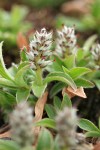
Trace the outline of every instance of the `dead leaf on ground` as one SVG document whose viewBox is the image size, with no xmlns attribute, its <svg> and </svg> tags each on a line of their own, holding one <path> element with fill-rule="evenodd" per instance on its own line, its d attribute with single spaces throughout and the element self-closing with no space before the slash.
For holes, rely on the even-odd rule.
<svg viewBox="0 0 100 150">
<path fill-rule="evenodd" d="M 74 0 L 76 1 L 71 1 L 67 2 L 62 5 L 61 9 L 63 13 L 75 14 L 80 15 L 81 14 L 85 14 L 89 12 L 90 10 L 90 4 L 95 0 Z"/>
<path fill-rule="evenodd" d="M 29 45 L 28 41 L 24 35 L 23 35 L 20 31 L 17 36 L 17 44 L 20 49 L 23 49 L 21 48 L 26 47 L 29 52 Z"/>
<path fill-rule="evenodd" d="M 42 118 L 45 104 L 47 100 L 48 92 L 45 92 L 41 98 L 40 97 L 36 103 L 35 108 L 35 117 L 33 121 L 35 124 L 38 120 L 39 122 Z M 40 129 L 40 127 L 34 127 L 33 130 L 33 135 L 34 133 L 37 137 L 38 136 Z"/>
<path fill-rule="evenodd" d="M 65 87 L 62 91 L 62 95 L 64 95 L 64 93 L 67 93 L 70 98 L 75 97 L 73 96 L 78 96 L 83 98 L 87 98 L 87 97 L 84 91 L 83 87 L 76 88 L 78 89 L 76 91 L 72 88 L 69 86 L 67 88 Z"/>
<path fill-rule="evenodd" d="M 0 134 L 0 138 L 10 138 L 11 137 L 10 132 L 11 131 L 7 131 L 7 132 Z"/>
<path fill-rule="evenodd" d="M 95 145 L 93 150 L 100 150 L 100 141 L 99 143 Z"/>
</svg>

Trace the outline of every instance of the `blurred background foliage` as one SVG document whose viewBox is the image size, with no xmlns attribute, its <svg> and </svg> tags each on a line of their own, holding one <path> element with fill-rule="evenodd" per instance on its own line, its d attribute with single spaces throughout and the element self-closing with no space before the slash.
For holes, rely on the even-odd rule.
<svg viewBox="0 0 100 150">
<path fill-rule="evenodd" d="M 100 0 L 83 0 L 85 1 L 77 0 L 20 0 L 6 0 L 4 1 L 0 1 L 0 8 L 1 6 L 0 13 L 0 17 L 1 21 L 0 26 L 1 29 L 0 34 L 0 41 L 2 36 L 4 36 L 3 39 L 7 38 L 6 35 L 2 35 L 1 31 L 4 32 L 9 32 L 12 36 L 9 36 L 8 40 L 10 38 L 14 39 L 13 38 L 14 34 L 12 35 L 12 33 L 18 33 L 19 31 L 24 32 L 28 32 L 31 28 L 30 24 L 34 25 L 31 27 L 35 28 L 39 28 L 39 29 L 44 26 L 48 28 L 49 30 L 53 28 L 60 28 L 62 24 L 64 24 L 70 26 L 75 25 L 78 32 L 80 31 L 81 32 L 89 36 L 95 33 L 100 34 L 100 28 L 99 30 L 100 22 Z M 15 7 L 14 6 L 16 4 L 20 6 Z M 13 40 L 12 45 L 14 41 L 15 40 Z M 28 21 L 28 23 L 25 22 Z M 9 35 L 8 33 L 7 36 Z"/>
<path fill-rule="evenodd" d="M 100 34 L 100 27 L 99 29 L 100 25 L 100 0 L 94 0 L 96 1 L 91 0 L 90 3 L 88 3 L 84 1 L 84 5 L 80 3 L 79 6 L 81 6 L 79 7 L 86 6 L 86 8 L 84 7 L 81 10 L 76 8 L 76 6 L 73 2 L 72 5 L 74 5 L 73 10 L 70 8 L 68 7 L 71 7 L 71 4 L 69 5 L 66 4 L 66 6 L 63 5 L 62 9 L 64 9 L 63 12 L 65 13 L 69 13 L 69 12 L 71 13 L 76 11 L 76 13 L 79 13 L 78 17 L 74 15 L 70 17 L 69 16 L 61 15 L 57 16 L 56 24 L 58 28 L 62 23 L 69 25 L 74 24 L 75 24 L 77 29 L 78 30 L 83 32 L 84 31 L 88 32 L 92 31 L 91 32 L 95 31 L 96 33 Z M 76 1 L 77 3 L 77 7 L 78 5 L 78 0 Z M 87 7 L 86 5 L 87 5 L 89 6 Z"/>
<path fill-rule="evenodd" d="M 26 3 L 24 4 L 27 4 L 32 7 L 40 8 L 49 7 L 58 7 L 67 0 L 30 0 L 26 1 L 28 0 L 24 0 L 22 1 Z"/>
<path fill-rule="evenodd" d="M 8 50 L 10 46 L 15 46 L 16 44 L 16 37 L 18 32 L 21 32 L 26 33 L 31 27 L 31 23 L 24 20 L 26 16 L 28 13 L 28 8 L 24 6 L 23 8 L 21 5 L 21 7 L 17 5 L 16 5 L 14 6 L 13 6 L 10 12 L 6 11 L 2 9 L 0 9 L 0 23 L 1 21 L 0 26 L 0 41 L 2 41 L 2 40 L 6 42 L 4 43 L 8 45 L 7 46 Z"/>
</svg>

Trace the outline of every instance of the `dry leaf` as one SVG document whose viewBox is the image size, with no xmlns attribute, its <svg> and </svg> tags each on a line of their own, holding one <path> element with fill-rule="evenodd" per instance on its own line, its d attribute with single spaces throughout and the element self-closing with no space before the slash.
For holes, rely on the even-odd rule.
<svg viewBox="0 0 100 150">
<path fill-rule="evenodd" d="M 7 138 L 11 137 L 10 132 L 11 131 L 7 131 L 7 132 L 0 134 L 0 138 Z"/>
<path fill-rule="evenodd" d="M 76 92 L 73 88 L 72 89 L 69 85 L 67 89 L 66 86 L 62 91 L 62 95 L 64 95 L 64 93 L 67 93 L 70 98 L 75 97 L 73 96 L 78 96 L 83 98 L 87 98 L 85 93 L 83 87 L 81 87 L 77 88 Z"/>
<path fill-rule="evenodd" d="M 10 129 L 10 126 L 7 124 L 5 125 L 4 126 L 0 128 L 0 134 L 4 133 Z"/>
<path fill-rule="evenodd" d="M 20 49 L 22 49 L 24 47 L 28 48 L 27 49 L 28 52 L 29 50 L 29 46 L 28 41 L 24 35 L 20 32 L 19 34 L 18 32 L 17 39 L 17 44 Z"/>
<path fill-rule="evenodd" d="M 33 121 L 34 123 L 41 120 L 42 119 L 44 107 L 47 100 L 48 92 L 45 92 L 41 98 L 40 97 L 36 103 L 35 108 L 35 117 Z M 40 127 L 34 127 L 33 129 L 33 133 L 37 136 L 40 130 Z"/>
<path fill-rule="evenodd" d="M 100 150 L 100 141 L 99 143 L 95 145 L 93 150 Z"/>
<path fill-rule="evenodd" d="M 70 1 L 63 4 L 61 8 L 62 12 L 64 13 L 77 14 L 77 15 L 84 14 L 88 13 L 90 10 L 89 11 L 90 6 L 89 8 L 90 4 L 94 1 L 92 0 L 76 0 L 74 1 Z"/>
</svg>

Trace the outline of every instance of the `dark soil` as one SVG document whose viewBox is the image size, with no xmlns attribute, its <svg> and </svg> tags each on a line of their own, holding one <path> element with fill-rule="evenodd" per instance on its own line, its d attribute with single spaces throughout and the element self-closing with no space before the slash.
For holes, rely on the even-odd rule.
<svg viewBox="0 0 100 150">
<path fill-rule="evenodd" d="M 74 105 L 77 106 L 78 110 L 78 112 L 79 116 L 90 120 L 96 124 L 97 126 L 98 124 L 98 119 L 100 116 L 100 91 L 95 87 L 96 88 L 88 89 L 85 90 L 87 97 L 86 99 L 82 99 L 78 97 L 73 100 Z"/>
</svg>

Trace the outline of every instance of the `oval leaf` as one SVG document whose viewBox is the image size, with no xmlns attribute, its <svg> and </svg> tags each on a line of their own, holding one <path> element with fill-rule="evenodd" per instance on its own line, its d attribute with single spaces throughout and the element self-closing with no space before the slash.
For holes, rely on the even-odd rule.
<svg viewBox="0 0 100 150">
<path fill-rule="evenodd" d="M 76 79 L 81 76 L 85 74 L 86 74 L 91 71 L 89 68 L 81 67 L 76 67 L 72 69 L 71 69 L 69 73 L 69 75 L 73 78 L 71 79 Z"/>
<path fill-rule="evenodd" d="M 86 133 L 85 136 L 88 137 L 100 137 L 100 132 L 92 131 L 90 131 Z"/>
<path fill-rule="evenodd" d="M 100 132 L 100 130 L 90 121 L 86 119 L 80 119 L 78 125 L 81 129 L 88 131 L 95 131 Z"/>
<path fill-rule="evenodd" d="M 71 108 L 72 107 L 72 103 L 67 94 L 64 94 L 63 99 L 61 105 L 61 109 L 63 109 L 65 107 L 70 107 Z"/>
<path fill-rule="evenodd" d="M 12 88 L 14 90 L 18 89 L 17 88 L 16 84 L 15 84 L 11 81 L 7 79 L 3 78 L 0 78 L 0 87 L 5 87 Z"/>
<path fill-rule="evenodd" d="M 15 77 L 15 81 L 17 85 L 21 87 L 25 87 L 28 88 L 28 86 L 24 79 L 23 78 L 24 74 L 26 71 L 30 66 L 29 64 L 25 66 L 20 69 L 17 73 Z"/>
<path fill-rule="evenodd" d="M 37 126 L 41 126 L 45 127 L 52 128 L 54 129 L 56 125 L 55 121 L 53 120 L 55 119 L 46 118 L 45 119 L 41 119 L 43 120 L 37 122 L 36 125 Z"/>
<path fill-rule="evenodd" d="M 51 134 L 47 129 L 43 129 L 40 133 L 37 144 L 36 150 L 52 150 L 53 146 L 53 138 Z"/>
<path fill-rule="evenodd" d="M 66 73 L 66 74 L 63 72 L 52 72 L 54 73 L 50 73 L 44 80 L 44 82 L 48 83 L 49 82 L 59 80 L 57 81 L 61 81 L 69 85 L 75 90 L 77 89 L 76 85 L 71 77 Z"/>
<path fill-rule="evenodd" d="M 30 89 L 18 89 L 16 95 L 16 100 L 19 104 L 20 101 L 26 101 L 28 98 L 30 94 Z"/>
<path fill-rule="evenodd" d="M 50 98 L 52 98 L 59 92 L 63 89 L 64 86 L 65 88 L 66 84 L 64 83 L 59 82 L 55 84 L 52 88 L 50 92 Z"/>
<path fill-rule="evenodd" d="M 45 108 L 46 112 L 50 119 L 51 117 L 51 119 L 54 118 L 56 115 L 56 111 L 54 107 L 50 104 L 46 104 Z"/>
<path fill-rule="evenodd" d="M 82 78 L 79 78 L 75 80 L 74 81 L 77 86 L 77 87 L 81 87 L 82 86 L 84 88 L 90 88 L 94 87 L 94 84 L 91 82 L 87 80 Z"/>
<path fill-rule="evenodd" d="M 53 102 L 54 106 L 58 111 L 60 109 L 61 105 L 61 101 L 59 97 L 55 96 Z"/>
<path fill-rule="evenodd" d="M 47 84 L 39 85 L 38 85 L 34 83 L 33 82 L 32 89 L 32 90 L 35 96 L 37 97 L 41 97 L 45 91 L 46 87 L 47 87 Z"/>
</svg>

